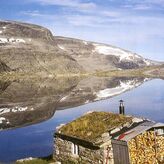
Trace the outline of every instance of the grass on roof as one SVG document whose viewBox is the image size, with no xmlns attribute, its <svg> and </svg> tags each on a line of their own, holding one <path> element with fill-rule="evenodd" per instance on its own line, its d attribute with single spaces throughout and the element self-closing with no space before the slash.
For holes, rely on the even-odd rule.
<svg viewBox="0 0 164 164">
<path fill-rule="evenodd" d="M 102 134 L 108 131 L 113 128 L 120 126 L 128 122 L 131 122 L 132 118 L 117 114 L 106 112 L 93 112 L 83 116 L 60 128 L 60 130 L 61 134 L 65 134 L 66 135 L 75 137 L 86 140 L 92 142 L 94 142 L 96 138 L 100 137 Z"/>
</svg>

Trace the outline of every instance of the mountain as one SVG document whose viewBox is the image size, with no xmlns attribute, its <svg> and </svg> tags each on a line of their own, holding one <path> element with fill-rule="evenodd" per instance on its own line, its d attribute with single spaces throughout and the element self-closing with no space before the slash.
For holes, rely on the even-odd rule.
<svg viewBox="0 0 164 164">
<path fill-rule="evenodd" d="M 49 74 L 54 73 L 77 73 L 81 71 L 82 67 L 71 57 L 66 54 L 63 54 L 61 50 L 56 46 L 53 35 L 48 29 L 35 25 L 23 23 L 7 21 L 1 21 L 0 24 L 0 60 L 8 66 L 12 70 L 24 72 L 35 72 L 40 73 L 45 72 Z"/>
<path fill-rule="evenodd" d="M 144 58 L 136 54 L 126 50 L 113 46 L 105 44 L 98 43 L 85 41 L 71 38 L 59 37 L 54 37 L 57 44 L 60 49 L 64 51 L 62 52 L 68 54 L 72 57 L 81 65 L 86 69 L 84 70 L 91 71 L 102 70 L 102 71 L 106 70 L 117 69 L 128 69 L 137 68 L 154 65 L 158 64 L 158 63 Z"/>
<path fill-rule="evenodd" d="M 57 74 L 72 73 L 90 72 L 101 71 L 106 71 L 120 69 L 125 69 L 138 68 L 153 65 L 157 63 L 152 61 L 151 61 L 140 56 L 134 53 L 109 45 L 91 42 L 75 39 L 56 36 L 53 36 L 51 32 L 47 29 L 43 27 L 36 25 L 31 24 L 12 21 L 0 21 L 0 70 L 10 70 L 22 72 L 35 73 Z"/>
</svg>

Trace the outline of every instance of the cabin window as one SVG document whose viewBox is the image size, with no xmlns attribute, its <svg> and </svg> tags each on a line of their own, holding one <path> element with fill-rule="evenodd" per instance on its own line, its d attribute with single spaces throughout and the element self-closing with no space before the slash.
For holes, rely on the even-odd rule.
<svg viewBox="0 0 164 164">
<path fill-rule="evenodd" d="M 75 155 L 79 155 L 79 146 L 73 143 L 72 144 L 72 154 Z"/>
<path fill-rule="evenodd" d="M 156 129 L 156 134 L 159 135 L 164 135 L 164 129 Z"/>
</svg>

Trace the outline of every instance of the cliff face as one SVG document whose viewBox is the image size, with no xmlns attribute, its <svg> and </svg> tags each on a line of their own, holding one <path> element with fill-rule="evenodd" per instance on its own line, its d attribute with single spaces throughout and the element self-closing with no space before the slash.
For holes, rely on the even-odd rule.
<svg viewBox="0 0 164 164">
<path fill-rule="evenodd" d="M 37 25 L 24 23 L 11 21 L 1 21 L 0 24 L 1 32 L 1 36 L 10 37 L 16 36 L 17 37 L 26 38 L 37 39 L 45 41 L 53 42 L 54 39 L 52 33 L 47 29 L 43 27 Z"/>
</svg>

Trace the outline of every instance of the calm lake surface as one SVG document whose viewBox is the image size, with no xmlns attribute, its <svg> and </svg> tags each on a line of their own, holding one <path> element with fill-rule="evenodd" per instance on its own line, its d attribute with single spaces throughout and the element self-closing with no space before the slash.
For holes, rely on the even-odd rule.
<svg viewBox="0 0 164 164">
<path fill-rule="evenodd" d="M 156 79 L 154 80 L 150 80 L 143 83 L 133 88 L 129 88 L 128 90 L 123 90 L 123 93 L 119 93 L 112 97 L 107 99 L 89 103 L 87 104 L 72 108 L 60 110 L 63 108 L 57 108 L 55 114 L 49 119 L 40 123 L 35 124 L 24 127 L 17 128 L 9 130 L 0 131 L 0 162 L 7 163 L 20 159 L 30 157 L 41 157 L 50 155 L 53 151 L 53 135 L 57 126 L 58 126 L 62 123 L 66 123 L 77 118 L 87 112 L 92 110 L 97 111 L 106 111 L 118 113 L 119 100 L 122 99 L 125 101 L 125 110 L 126 114 L 131 115 L 137 116 L 144 117 L 160 122 L 164 122 L 164 80 Z M 109 90 L 113 92 L 113 90 L 118 92 L 118 87 L 115 89 Z"/>
</svg>

